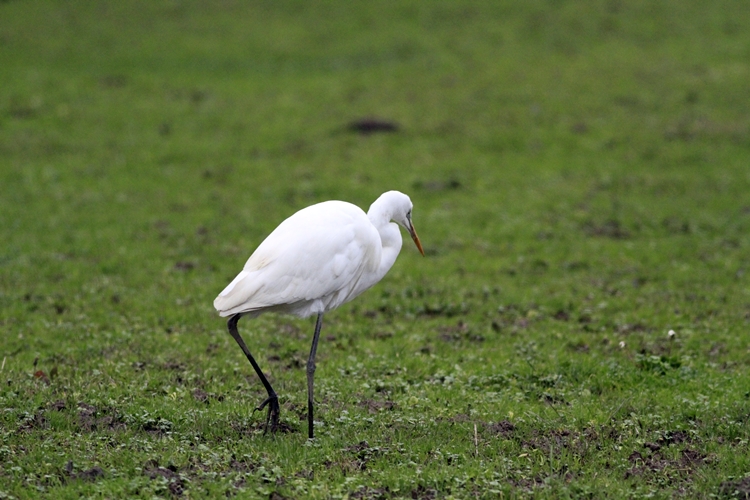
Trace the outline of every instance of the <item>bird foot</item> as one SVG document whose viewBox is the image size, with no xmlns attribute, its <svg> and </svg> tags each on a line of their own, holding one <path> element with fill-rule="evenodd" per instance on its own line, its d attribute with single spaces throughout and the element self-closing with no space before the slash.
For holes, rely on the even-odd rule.
<svg viewBox="0 0 750 500">
<path fill-rule="evenodd" d="M 270 422 L 270 429 L 272 434 L 274 435 L 279 426 L 280 408 L 277 395 L 273 394 L 263 401 L 254 411 L 261 411 L 268 405 L 268 410 L 265 428 L 264 431 L 264 436 L 268 431 Z"/>
</svg>

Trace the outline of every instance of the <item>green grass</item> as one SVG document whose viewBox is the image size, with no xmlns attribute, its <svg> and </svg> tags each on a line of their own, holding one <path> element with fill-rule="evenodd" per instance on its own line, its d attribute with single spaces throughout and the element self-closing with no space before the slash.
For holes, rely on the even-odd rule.
<svg viewBox="0 0 750 500">
<path fill-rule="evenodd" d="M 750 8 L 733 1 L 437 2 L 77 2 L 8 0 L 0 8 L 0 498 L 158 497 L 327 498 L 745 498 L 750 490 L 750 196 Z M 313 322 L 271 315 L 240 322 L 240 330 L 282 399 L 282 420 L 293 432 L 262 435 L 263 414 L 252 411 L 266 393 L 211 305 L 213 298 L 236 273 L 261 239 L 294 210 L 325 199 L 345 199 L 365 208 L 388 188 L 409 193 L 427 258 L 407 244 L 390 274 L 370 292 L 325 317 L 316 377 L 316 440 L 306 440 L 305 364 Z M 368 115 L 398 122 L 398 133 L 362 136 L 346 130 L 348 122 Z"/>
</svg>

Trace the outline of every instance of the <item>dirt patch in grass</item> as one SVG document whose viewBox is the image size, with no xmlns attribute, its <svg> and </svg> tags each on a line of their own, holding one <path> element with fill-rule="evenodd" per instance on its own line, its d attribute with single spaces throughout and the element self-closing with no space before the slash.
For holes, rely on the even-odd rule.
<svg viewBox="0 0 750 500">
<path fill-rule="evenodd" d="M 645 456 L 638 451 L 635 451 L 627 458 L 633 466 L 625 472 L 625 479 L 641 477 L 652 475 L 658 475 L 676 478 L 678 476 L 688 476 L 692 475 L 695 469 L 705 464 L 709 459 L 708 455 L 702 453 L 696 450 L 689 448 L 685 448 L 680 453 L 679 458 L 668 458 L 659 450 Z"/>
<path fill-rule="evenodd" d="M 75 477 L 84 481 L 93 482 L 105 476 L 104 470 L 100 467 L 96 466 L 92 468 L 78 473 Z"/>
<path fill-rule="evenodd" d="M 373 117 L 367 117 L 354 120 L 347 125 L 347 129 L 352 132 L 355 132 L 363 135 L 367 135 L 375 133 L 391 132 L 397 132 L 399 129 L 399 125 L 395 121 Z"/>
<path fill-rule="evenodd" d="M 27 415 L 23 417 L 19 426 L 19 431 L 28 432 L 36 430 L 46 429 L 49 427 L 49 423 L 47 419 L 44 414 L 44 410 L 39 410 L 32 415 Z"/>
<path fill-rule="evenodd" d="M 186 481 L 182 478 L 174 464 L 167 467 L 160 467 L 156 461 L 151 460 L 144 465 L 143 470 L 143 474 L 153 480 L 159 478 L 164 478 L 167 482 L 168 491 L 175 496 L 180 496 L 185 492 L 186 486 Z"/>
<path fill-rule="evenodd" d="M 208 405 L 212 399 L 213 400 L 220 402 L 224 400 L 224 396 L 213 393 L 209 393 L 199 387 L 193 390 L 192 395 L 195 400 L 199 402 Z"/>
<path fill-rule="evenodd" d="M 75 473 L 73 461 L 68 461 L 65 468 L 65 474 L 61 475 L 61 479 L 65 480 L 65 477 L 72 479 L 77 479 L 88 482 L 94 482 L 104 477 L 105 473 L 102 467 L 96 466 L 86 470 Z"/>
<path fill-rule="evenodd" d="M 380 401 L 365 399 L 358 404 L 367 409 L 369 413 L 376 413 L 387 410 L 388 411 L 392 410 L 396 407 L 396 403 L 392 401 Z"/>
<path fill-rule="evenodd" d="M 48 409 L 54 411 L 63 411 L 67 409 L 67 403 L 63 400 L 58 400 L 48 405 Z"/>
<path fill-rule="evenodd" d="M 349 493 L 348 497 L 351 499 L 364 500 L 384 500 L 390 497 L 388 487 L 384 488 L 361 487 L 353 492 Z"/>
<path fill-rule="evenodd" d="M 750 500 L 750 477 L 745 477 L 745 478 L 734 480 L 730 480 L 722 482 L 719 488 L 719 492 L 720 498 L 735 499 Z"/>
<path fill-rule="evenodd" d="M 174 360 L 170 360 L 165 362 L 159 366 L 162 369 L 168 371 L 184 371 L 188 368 L 186 363 Z"/>
<path fill-rule="evenodd" d="M 119 430 L 125 428 L 126 425 L 115 409 L 109 408 L 101 410 L 92 405 L 82 402 L 78 402 L 78 424 L 81 430 L 89 432 L 93 432 L 101 430 Z"/>
<path fill-rule="evenodd" d="M 430 488 L 420 485 L 416 489 L 411 490 L 411 498 L 418 500 L 432 500 L 438 498 L 438 491 L 432 488 Z"/>
<path fill-rule="evenodd" d="M 545 432 L 535 431 L 533 436 L 528 439 L 520 441 L 523 448 L 543 451 L 546 455 L 553 454 L 559 455 L 563 449 L 569 449 L 580 454 L 585 451 L 585 447 L 581 440 L 581 434 L 577 432 L 564 429 L 555 429 Z"/>
<path fill-rule="evenodd" d="M 209 402 L 209 394 L 207 393 L 203 390 L 199 388 L 196 388 L 192 393 L 193 398 L 197 401 L 203 403 L 208 404 Z"/>
<path fill-rule="evenodd" d="M 247 425 L 240 422 L 231 422 L 230 427 L 236 432 L 242 435 L 253 435 L 259 432 L 271 435 L 270 425 L 268 430 L 266 430 L 266 422 L 264 416 L 263 420 Z M 300 432 L 298 428 L 294 427 L 283 421 L 280 421 L 275 431 L 278 434 L 287 434 Z"/>
<path fill-rule="evenodd" d="M 680 430 L 674 431 L 668 431 L 664 432 L 661 438 L 657 442 L 662 445 L 678 444 L 691 442 L 691 437 L 687 432 Z"/>
<path fill-rule="evenodd" d="M 603 222 L 588 221 L 582 225 L 582 229 L 585 234 L 590 237 L 601 237 L 613 239 L 627 239 L 631 237 L 631 233 L 624 227 L 621 222 L 615 219 L 611 219 Z"/>
<path fill-rule="evenodd" d="M 492 435 L 497 435 L 501 436 L 505 438 L 510 438 L 513 434 L 516 428 L 514 424 L 507 420 L 504 420 L 499 422 L 488 424 L 484 424 L 484 428 L 486 432 Z"/>
<path fill-rule="evenodd" d="M 472 331 L 468 324 L 462 321 L 458 321 L 456 325 L 440 327 L 438 330 L 440 333 L 439 338 L 444 341 L 449 342 L 456 342 L 466 340 L 473 342 L 482 342 L 486 339 L 481 335 L 472 332 Z"/>
<path fill-rule="evenodd" d="M 340 459 L 334 462 L 328 461 L 324 464 L 326 468 L 339 467 L 343 472 L 347 474 L 366 470 L 369 462 L 376 457 L 386 454 L 389 450 L 389 448 L 371 447 L 367 441 L 362 441 L 358 443 L 347 447 L 342 450 L 344 453 Z M 365 499 L 370 497 L 361 497 Z"/>
</svg>

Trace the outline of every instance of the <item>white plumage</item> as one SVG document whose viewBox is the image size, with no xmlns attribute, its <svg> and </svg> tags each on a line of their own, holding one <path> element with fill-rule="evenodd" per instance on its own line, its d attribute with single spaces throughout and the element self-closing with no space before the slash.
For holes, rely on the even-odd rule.
<svg viewBox="0 0 750 500">
<path fill-rule="evenodd" d="M 230 332 L 243 350 L 267 389 L 269 396 L 258 409 L 270 404 L 268 417 L 274 430 L 278 423 L 278 404 L 276 395 L 247 349 L 237 331 L 236 324 L 241 316 L 253 317 L 268 311 L 292 314 L 302 317 L 318 315 L 308 367 L 308 404 L 309 436 L 313 438 L 312 423 L 312 374 L 314 370 L 314 360 L 323 314 L 351 300 L 380 281 L 394 263 L 402 245 L 399 224 L 409 232 L 420 252 L 424 255 L 421 244 L 411 221 L 412 204 L 408 196 L 397 191 L 389 191 L 380 196 L 371 206 L 367 214 L 355 205 L 340 201 L 329 201 L 310 206 L 297 212 L 280 224 L 258 247 L 248 260 L 243 269 L 213 302 L 222 317 L 230 317 L 228 324 Z"/>
</svg>

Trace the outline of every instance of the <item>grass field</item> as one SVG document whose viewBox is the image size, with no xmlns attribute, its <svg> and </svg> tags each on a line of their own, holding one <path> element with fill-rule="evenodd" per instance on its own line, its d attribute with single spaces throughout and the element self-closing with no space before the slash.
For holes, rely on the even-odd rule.
<svg viewBox="0 0 750 500">
<path fill-rule="evenodd" d="M 0 499 L 5 498 L 418 498 L 749 498 L 750 491 L 750 7 L 731 0 L 466 2 L 31 1 L 0 0 Z M 295 210 L 325 199 L 345 199 L 365 208 L 389 188 L 409 193 L 426 259 L 407 241 L 394 268 L 378 286 L 325 318 L 316 374 L 316 440 L 307 441 L 305 367 L 314 321 L 270 315 L 240 322 L 240 330 L 281 397 L 284 433 L 263 435 L 264 414 L 252 410 L 266 394 L 211 303 L 269 231 Z M 369 116 L 398 124 L 397 132 L 362 134 L 347 129 L 350 122 Z"/>
</svg>

